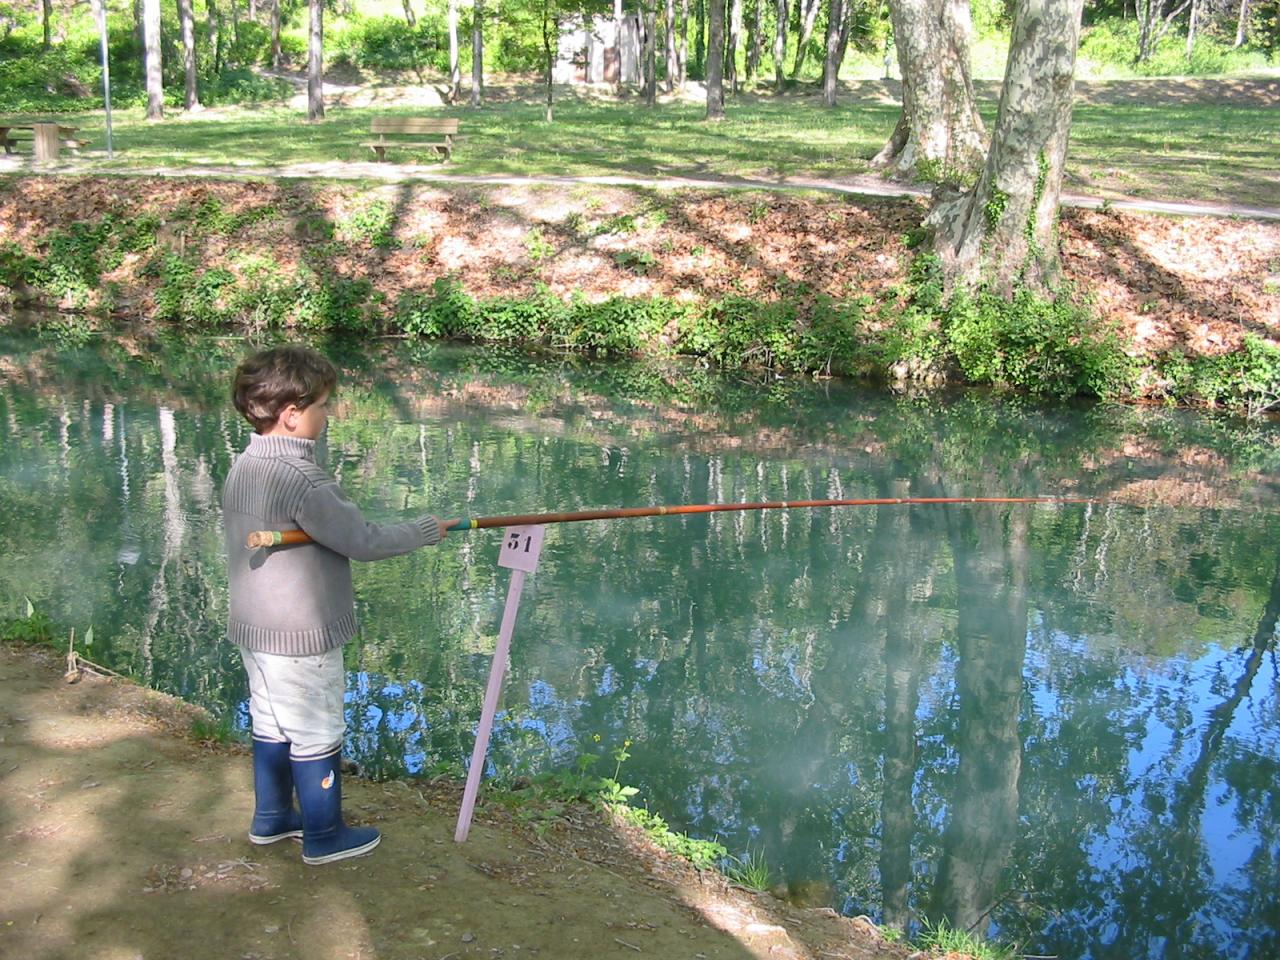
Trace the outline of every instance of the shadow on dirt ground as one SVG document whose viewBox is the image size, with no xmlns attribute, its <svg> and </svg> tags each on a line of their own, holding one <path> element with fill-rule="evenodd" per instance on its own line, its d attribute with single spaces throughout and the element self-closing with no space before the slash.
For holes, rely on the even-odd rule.
<svg viewBox="0 0 1280 960">
<path fill-rule="evenodd" d="M 186 737 L 197 708 L 126 682 L 87 677 L 74 685 L 63 681 L 60 659 L 50 651 L 0 645 L 0 797 L 0 835 L 4 841 L 0 888 L 0 955 L 17 958 L 245 958 L 367 958 L 560 957 L 765 958 L 879 960 L 904 957 L 905 950 L 884 943 L 870 924 L 748 893 L 660 854 L 620 828 L 585 813 L 540 838 L 522 831 L 500 811 L 482 810 L 466 845 L 452 840 L 459 790 L 455 783 L 372 783 L 349 776 L 344 783 L 349 820 L 379 823 L 385 841 L 368 857 L 318 868 L 303 866 L 295 841 L 254 848 L 244 835 L 251 812 L 250 764 L 243 747 L 199 744 Z"/>
</svg>

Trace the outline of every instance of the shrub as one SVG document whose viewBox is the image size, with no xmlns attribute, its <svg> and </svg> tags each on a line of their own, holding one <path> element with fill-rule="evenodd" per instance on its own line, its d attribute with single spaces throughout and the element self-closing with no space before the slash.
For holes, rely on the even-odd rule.
<svg viewBox="0 0 1280 960">
<path fill-rule="evenodd" d="M 1114 331 L 1101 327 L 1088 309 L 1075 304 L 1064 294 L 1052 300 L 1021 289 L 1009 300 L 989 291 L 955 295 L 946 308 L 943 332 L 965 378 L 974 383 L 1008 384 L 1036 394 L 1113 396 L 1131 389 L 1134 373 L 1132 361 L 1126 356 Z"/>
</svg>

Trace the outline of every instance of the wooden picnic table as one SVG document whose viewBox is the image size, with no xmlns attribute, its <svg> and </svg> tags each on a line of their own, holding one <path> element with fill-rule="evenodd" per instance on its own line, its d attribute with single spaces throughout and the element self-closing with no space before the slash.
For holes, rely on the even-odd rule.
<svg viewBox="0 0 1280 960">
<path fill-rule="evenodd" d="M 75 138 L 78 127 L 53 122 L 37 121 L 26 123 L 16 123 L 8 121 L 0 121 L 0 143 L 3 143 L 6 155 L 14 153 L 14 145 L 29 140 L 33 141 L 33 152 L 35 161 L 39 163 L 56 162 L 61 147 L 65 146 L 75 152 L 89 141 Z M 31 132 L 31 138 L 12 136 L 12 132 Z"/>
</svg>

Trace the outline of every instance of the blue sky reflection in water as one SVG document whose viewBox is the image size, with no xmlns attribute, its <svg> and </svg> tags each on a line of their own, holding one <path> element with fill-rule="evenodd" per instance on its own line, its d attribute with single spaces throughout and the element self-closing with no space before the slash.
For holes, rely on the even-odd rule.
<svg viewBox="0 0 1280 960">
<path fill-rule="evenodd" d="M 1280 604 L 1280 430 L 1184 413 L 1099 407 L 1055 408 L 977 393 L 908 399 L 842 385 L 724 379 L 702 371 L 544 361 L 501 351 L 404 346 L 340 356 L 345 376 L 326 446 L 329 463 L 355 498 L 379 519 L 426 511 L 470 515 L 660 503 L 879 496 L 1088 494 L 1110 499 L 1087 506 L 856 509 L 649 519 L 552 527 L 524 599 L 489 772 L 507 777 L 572 765 L 582 752 L 602 755 L 633 740 L 621 777 L 676 828 L 764 854 L 789 895 L 896 922 L 939 917 L 1020 940 L 1024 953 L 1103 958 L 1280 957 L 1280 738 L 1275 623 Z M 247 432 L 224 401 L 227 372 L 242 348 L 235 341 L 49 340 L 4 330 L 0 345 L 0 616 L 18 616 L 26 596 L 60 622 L 96 631 L 92 657 L 245 723 L 239 660 L 221 639 L 225 597 L 217 491 Z M 451 536 L 442 547 L 356 570 L 364 634 L 350 647 L 349 750 L 378 776 L 460 769 L 468 756 L 506 589 L 495 532 Z"/>
</svg>

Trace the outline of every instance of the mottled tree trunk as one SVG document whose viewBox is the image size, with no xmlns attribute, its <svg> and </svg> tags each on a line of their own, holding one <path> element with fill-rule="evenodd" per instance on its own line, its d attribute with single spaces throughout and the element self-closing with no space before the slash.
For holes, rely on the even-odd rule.
<svg viewBox="0 0 1280 960">
<path fill-rule="evenodd" d="M 747 38 L 746 77 L 748 82 L 754 79 L 758 72 L 762 56 L 763 42 L 762 4 L 765 0 L 751 0 L 750 15 L 747 20 Z"/>
<path fill-rule="evenodd" d="M 687 81 L 688 49 L 689 0 L 681 0 L 680 30 L 678 36 L 678 84 L 682 91 Z"/>
<path fill-rule="evenodd" d="M 307 81 L 308 97 L 308 119 L 313 121 L 323 118 L 325 113 L 323 97 L 323 19 L 324 5 L 323 0 L 309 0 L 309 35 Z"/>
<path fill-rule="evenodd" d="M 282 67 L 281 28 L 281 19 L 280 0 L 271 0 L 270 9 L 270 26 L 271 42 L 270 53 L 272 68 L 277 71 Z"/>
<path fill-rule="evenodd" d="M 743 0 L 730 0 L 729 30 L 725 58 L 725 78 L 729 84 L 731 92 L 735 95 L 739 92 L 740 84 L 737 63 L 738 52 L 741 42 L 743 23 Z"/>
<path fill-rule="evenodd" d="M 215 0 L 207 0 L 206 8 L 207 16 L 207 29 L 209 40 L 209 45 L 212 57 L 212 74 L 216 77 L 221 71 L 223 65 L 222 48 L 220 30 L 221 17 Z"/>
<path fill-rule="evenodd" d="M 838 72 L 840 64 L 840 43 L 844 6 L 843 0 L 830 0 L 829 14 L 827 26 L 823 81 L 824 104 L 829 107 L 834 107 L 836 103 Z"/>
<path fill-rule="evenodd" d="M 447 16 L 449 40 L 449 89 L 448 100 L 451 104 L 456 101 L 460 90 L 461 81 L 458 30 L 458 7 L 457 0 L 448 0 L 447 11 Z"/>
<path fill-rule="evenodd" d="M 902 83 L 902 114 L 892 136 L 872 162 L 897 176 L 936 179 L 977 170 L 982 161 L 984 129 L 976 104 L 970 72 L 969 54 L 972 31 L 968 0 L 895 0 L 890 7 Z"/>
<path fill-rule="evenodd" d="M 695 61 L 699 69 L 703 71 L 705 80 L 706 58 L 707 4 L 708 0 L 696 0 L 695 11 L 696 29 L 694 44 L 694 51 Z"/>
<path fill-rule="evenodd" d="M 709 0 L 709 35 L 707 47 L 706 74 L 707 105 L 706 120 L 719 120 L 724 118 L 723 69 L 723 61 L 725 45 L 725 0 Z"/>
<path fill-rule="evenodd" d="M 665 72 L 666 90 L 668 94 L 674 93 L 678 68 L 676 41 L 677 28 L 675 0 L 665 0 L 665 28 L 664 32 L 665 46 Z"/>
<path fill-rule="evenodd" d="M 1201 10 L 1201 3 L 1196 0 L 1191 0 L 1188 28 L 1185 49 L 1185 56 L 1189 61 L 1193 53 L 1195 42 L 1197 38 L 1198 30 L 1199 18 Z"/>
<path fill-rule="evenodd" d="M 977 184 L 969 191 L 937 203 L 926 221 L 935 228 L 935 244 L 950 284 L 971 285 L 984 278 L 1007 292 L 1018 279 L 1035 286 L 1051 285 L 1058 267 L 1057 220 L 1061 185 L 1071 122 L 1075 62 L 1083 0 L 1022 0 L 1014 17 L 1010 52 L 990 152 Z"/>
<path fill-rule="evenodd" d="M 178 0 L 177 4 L 180 22 L 183 48 L 184 70 L 185 77 L 184 108 L 189 111 L 199 107 L 197 84 L 197 72 L 196 49 L 194 33 L 194 18 L 192 8 L 192 0 Z"/>
<path fill-rule="evenodd" d="M 785 87 L 786 81 L 784 64 L 787 40 L 787 25 L 790 13 L 789 0 L 776 0 L 776 28 L 773 47 L 773 53 L 775 69 L 775 89 L 780 93 Z"/>
<path fill-rule="evenodd" d="M 483 67 L 484 45 L 483 27 L 484 9 L 483 0 L 475 0 L 473 9 L 472 28 L 472 68 L 471 107 L 480 107 L 483 94 Z"/>
<path fill-rule="evenodd" d="M 144 0 L 144 54 L 147 100 L 146 119 L 151 120 L 158 120 L 163 118 L 164 95 L 163 90 L 161 52 L 161 21 L 160 0 Z"/>
<path fill-rule="evenodd" d="M 646 0 L 643 13 L 645 34 L 644 49 L 644 84 L 645 102 L 647 106 L 652 107 L 656 105 L 657 84 L 656 69 L 657 29 L 656 4 L 658 0 Z"/>
<path fill-rule="evenodd" d="M 42 46 L 45 51 L 51 49 L 52 43 L 52 0 L 42 0 L 41 4 L 42 26 Z"/>
<path fill-rule="evenodd" d="M 797 79 L 806 58 L 808 46 L 815 26 L 821 0 L 799 0 L 798 11 L 802 13 L 797 50 L 790 77 L 793 81 Z"/>
<path fill-rule="evenodd" d="M 416 16 L 412 8 L 411 0 L 402 0 L 402 5 L 407 25 L 412 28 L 416 26 Z"/>
<path fill-rule="evenodd" d="M 1235 49 L 1243 46 L 1247 38 L 1247 30 L 1249 14 L 1249 0 L 1241 0 L 1239 11 L 1236 34 L 1233 46 Z"/>
<path fill-rule="evenodd" d="M 546 74 L 545 122 L 553 123 L 554 102 L 553 97 L 554 67 L 558 45 L 559 23 L 554 19 L 544 15 L 542 22 L 542 35 Z"/>
</svg>

